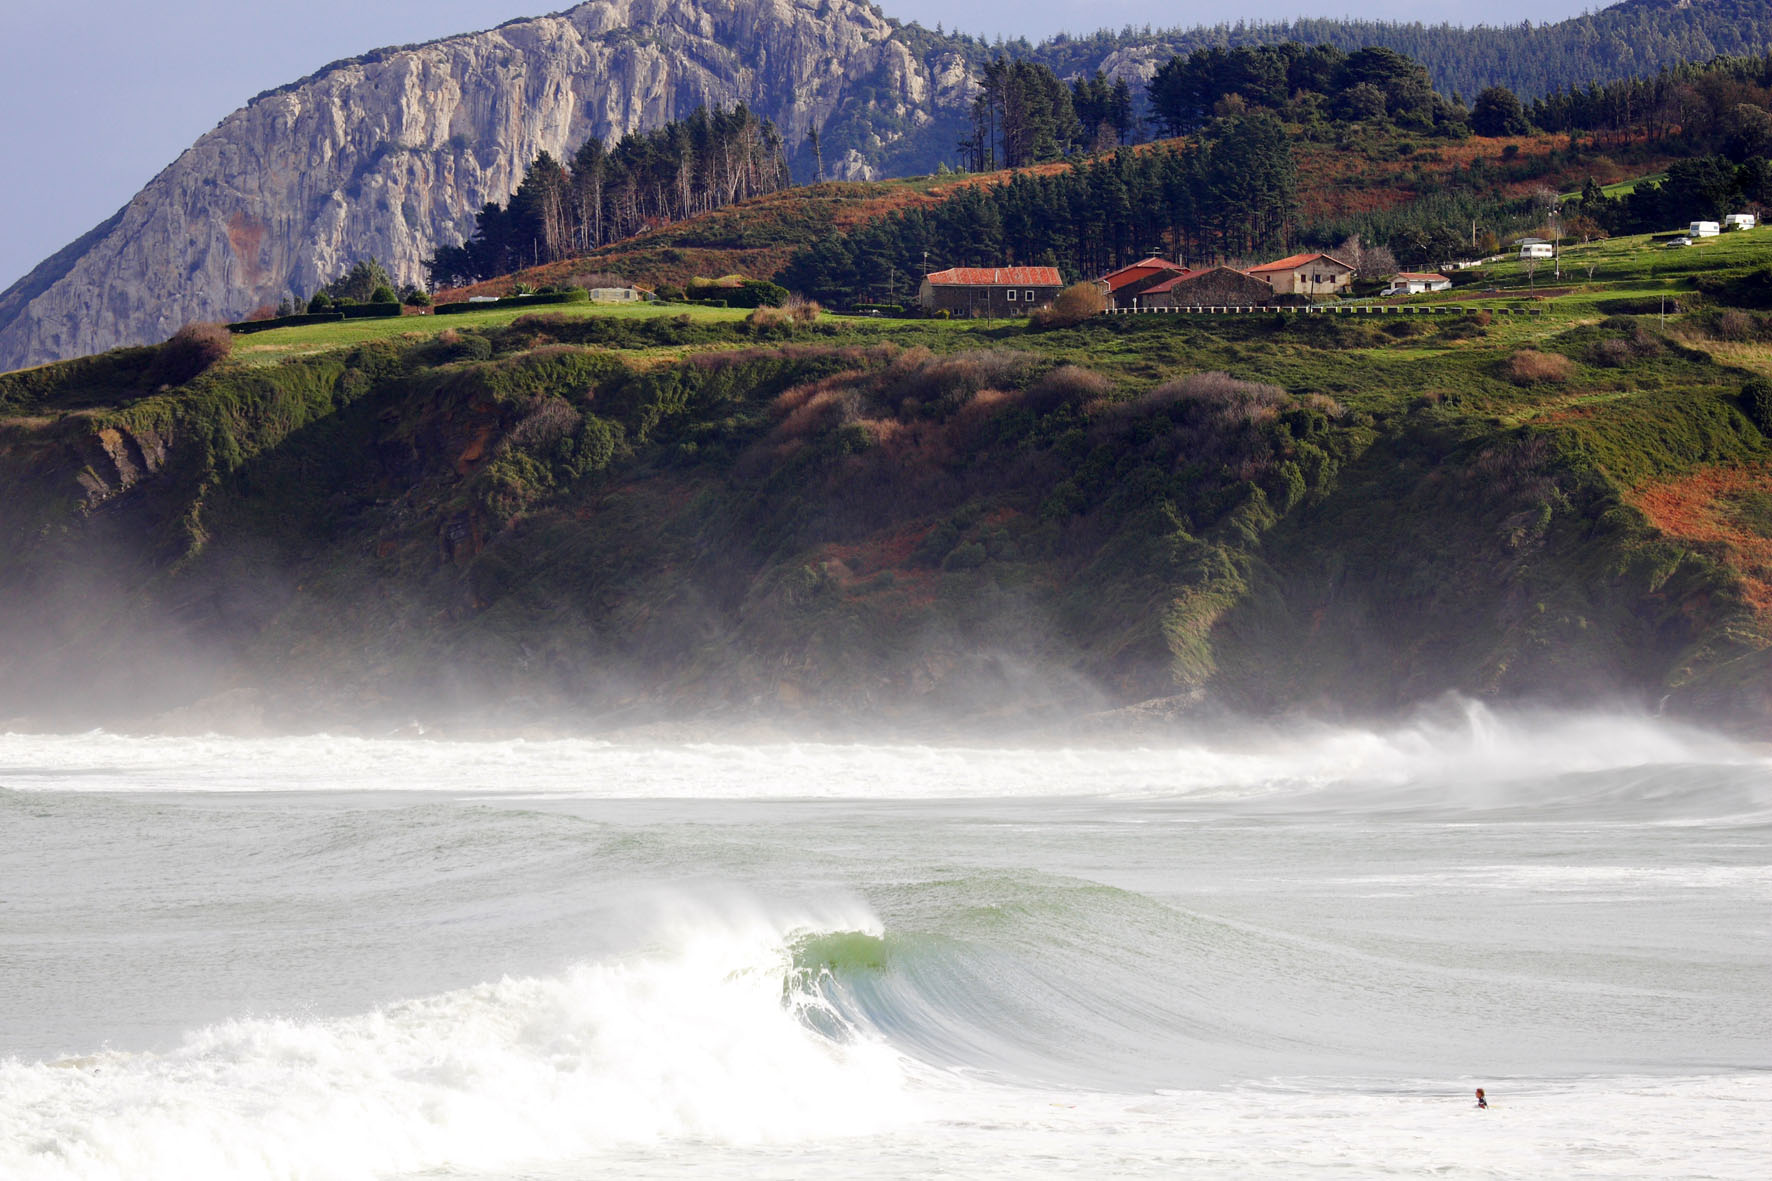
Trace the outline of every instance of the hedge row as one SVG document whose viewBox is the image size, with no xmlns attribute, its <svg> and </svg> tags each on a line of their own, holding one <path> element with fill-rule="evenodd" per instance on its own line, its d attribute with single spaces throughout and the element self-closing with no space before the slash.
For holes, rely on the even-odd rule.
<svg viewBox="0 0 1772 1181">
<path fill-rule="evenodd" d="M 589 293 L 582 288 L 563 292 L 505 297 L 489 303 L 485 302 L 476 303 L 465 301 L 438 305 L 433 308 L 433 314 L 441 315 L 516 307 L 524 307 L 589 302 Z"/>
<path fill-rule="evenodd" d="M 225 325 L 229 331 L 236 334 L 247 334 L 285 327 L 342 321 L 346 317 L 340 311 L 315 313 L 304 313 L 264 320 L 232 323 Z"/>
<path fill-rule="evenodd" d="M 389 303 L 373 303 L 341 306 L 335 306 L 333 310 L 345 319 L 364 318 L 387 318 L 396 317 L 402 314 L 402 306 L 398 301 Z"/>
<path fill-rule="evenodd" d="M 1684 310 L 1682 302 L 1673 296 L 1645 296 L 1596 300 L 1594 307 L 1605 315 L 1650 315 L 1662 312 L 1675 313 Z"/>
</svg>

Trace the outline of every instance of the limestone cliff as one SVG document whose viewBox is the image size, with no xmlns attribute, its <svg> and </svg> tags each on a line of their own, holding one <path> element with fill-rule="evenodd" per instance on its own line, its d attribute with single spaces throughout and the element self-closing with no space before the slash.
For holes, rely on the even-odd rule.
<svg viewBox="0 0 1772 1181">
<path fill-rule="evenodd" d="M 957 55 L 934 48 L 915 54 L 878 10 L 857 0 L 592 0 L 561 14 L 512 22 L 494 30 L 365 55 L 258 98 L 222 121 L 144 188 L 120 213 L 43 264 L 0 297 L 0 370 L 163 338 L 188 321 L 239 317 L 290 294 L 308 293 L 365 254 L 379 257 L 400 281 L 420 281 L 422 258 L 469 233 L 480 205 L 509 196 L 538 150 L 564 154 L 593 134 L 609 139 L 685 115 L 700 104 L 744 102 L 777 122 L 789 144 L 800 145 L 809 126 L 865 116 L 866 129 L 841 137 L 846 150 L 826 156 L 843 177 L 868 178 L 897 141 L 930 124 L 939 105 L 958 112 L 970 95 L 970 71 Z"/>
<path fill-rule="evenodd" d="M 594 133 L 607 139 L 684 116 L 700 104 L 744 102 L 779 125 L 791 152 L 800 150 L 809 126 L 821 127 L 827 174 L 853 179 L 926 172 L 954 154 L 981 61 L 1004 47 L 890 21 L 865 0 L 591 0 L 560 14 L 510 22 L 495 30 L 368 53 L 261 96 L 219 123 L 113 216 L 0 294 L 0 370 L 127 344 L 159 341 L 188 321 L 237 317 L 291 294 L 307 294 L 365 254 L 381 258 L 402 282 L 421 279 L 420 260 L 465 236 L 480 205 L 509 196 L 538 150 L 564 153 Z M 1551 25 L 1469 29 L 1322 20 L 1068 38 L 1012 47 L 1070 78 L 1098 69 L 1142 83 L 1171 55 L 1203 45 L 1297 40 L 1341 46 L 1387 45 L 1421 59 L 1443 92 L 1471 94 L 1495 82 L 1522 93 L 1654 71 L 1680 61 L 1772 51 L 1772 8 L 1762 0 L 1628 0 L 1607 10 Z"/>
</svg>

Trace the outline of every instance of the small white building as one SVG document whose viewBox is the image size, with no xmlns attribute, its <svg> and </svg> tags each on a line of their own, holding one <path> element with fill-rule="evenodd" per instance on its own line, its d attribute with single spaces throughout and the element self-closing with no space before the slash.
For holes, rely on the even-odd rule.
<svg viewBox="0 0 1772 1181">
<path fill-rule="evenodd" d="M 1452 285 L 1450 279 L 1438 273 L 1415 273 L 1404 272 L 1394 275 L 1390 284 L 1381 294 L 1385 296 L 1417 294 L 1449 290 Z"/>
<path fill-rule="evenodd" d="M 1726 215 L 1724 221 L 1724 228 L 1731 231 L 1742 230 L 1750 230 L 1756 228 L 1757 224 L 1756 215 L 1749 213 L 1733 213 Z"/>
<path fill-rule="evenodd" d="M 1549 242 L 1537 241 L 1528 241 L 1520 244 L 1519 258 L 1523 260 L 1528 259 L 1545 259 L 1552 258 L 1554 253 L 1553 245 Z"/>
<path fill-rule="evenodd" d="M 634 287 L 600 287 L 587 289 L 590 302 L 607 303 L 644 302 L 651 293 L 645 293 Z"/>
<path fill-rule="evenodd" d="M 1692 238 L 1700 238 L 1718 236 L 1721 231 L 1719 223 L 1712 221 L 1692 221 L 1688 233 Z"/>
</svg>

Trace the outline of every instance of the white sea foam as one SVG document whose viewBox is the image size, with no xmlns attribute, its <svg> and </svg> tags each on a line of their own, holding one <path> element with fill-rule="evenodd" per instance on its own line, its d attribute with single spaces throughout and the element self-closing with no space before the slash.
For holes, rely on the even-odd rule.
<svg viewBox="0 0 1772 1181">
<path fill-rule="evenodd" d="M 779 923 L 705 919 L 680 925 L 670 952 L 580 966 L 554 978 L 507 979 L 336 1020 L 240 1019 L 199 1030 L 166 1055 L 106 1053 L 54 1063 L 0 1062 L 0 1176 L 15 1181 L 285 1178 L 360 1178 L 439 1167 L 493 1169 L 663 1141 L 737 1144 L 794 1142 L 877 1132 L 912 1115 L 897 1054 L 875 1040 L 821 1038 L 783 1004 L 790 932 Z"/>
<path fill-rule="evenodd" d="M 1759 1177 L 1772 1150 L 1767 964 L 1769 765 L 1763 753 L 1641 717 L 1509 715 L 1463 704 L 1384 729 L 1308 726 L 1186 738 L 1142 749 L 497 742 L 8 736 L 0 744 L 1 1053 L 0 1163 L 3 1179 L 333 1178 L 962 1177 L 1624 1176 Z M 795 957 L 831 975 L 787 988 Z M 1488 1084 L 1496 1107 L 1473 1113 L 1468 1090 Z"/>
<path fill-rule="evenodd" d="M 0 735 L 0 787 L 31 791 L 438 791 L 451 793 L 567 795 L 597 798 L 816 798 L 881 799 L 1079 796 L 1220 798 L 1285 797 L 1342 784 L 1370 789 L 1428 785 L 1435 800 L 1487 805 L 1508 802 L 1507 783 L 1618 770 L 1699 764 L 1772 770 L 1772 759 L 1714 736 L 1655 719 L 1601 714 L 1540 715 L 1497 713 L 1476 703 L 1463 703 L 1384 729 L 1313 725 L 1178 738 L 1162 745 L 993 748 L 963 745 L 779 743 L 640 745 L 584 739 L 457 741 L 316 736 L 248 739 L 224 737 L 132 737 L 99 732 L 77 735 Z"/>
</svg>

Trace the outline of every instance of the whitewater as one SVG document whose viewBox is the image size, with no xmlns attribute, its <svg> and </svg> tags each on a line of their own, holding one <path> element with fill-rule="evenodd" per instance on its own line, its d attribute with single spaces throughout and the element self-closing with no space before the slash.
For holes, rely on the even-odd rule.
<svg viewBox="0 0 1772 1181">
<path fill-rule="evenodd" d="M 1507 713 L 1456 702 L 1387 728 L 1280 724 L 1105 741 L 939 744 L 765 741 L 0 735 L 0 1179 L 51 1179 L 736 1177 L 1622 1177 L 1759 1178 L 1772 1158 L 1772 754 L 1688 727 L 1622 714 Z"/>
</svg>

